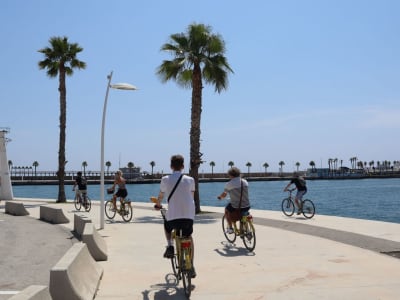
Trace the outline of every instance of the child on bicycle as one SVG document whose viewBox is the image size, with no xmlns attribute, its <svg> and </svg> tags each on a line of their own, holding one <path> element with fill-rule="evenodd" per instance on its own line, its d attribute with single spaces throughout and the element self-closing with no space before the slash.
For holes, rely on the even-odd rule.
<svg viewBox="0 0 400 300">
<path fill-rule="evenodd" d="M 113 195 L 112 201 L 114 209 L 115 210 L 117 210 L 116 201 L 117 197 L 121 198 L 120 199 L 120 203 L 122 204 L 127 196 L 128 194 L 126 187 L 126 181 L 123 177 L 123 175 L 122 171 L 118 170 L 115 175 L 115 177 L 113 185 L 110 189 L 110 190 L 114 190 L 116 185 L 118 188 L 117 192 Z"/>
<path fill-rule="evenodd" d="M 303 196 L 307 193 L 306 180 L 301 176 L 297 173 L 294 173 L 294 176 L 289 183 L 284 189 L 285 193 L 287 191 L 292 184 L 294 184 L 297 190 L 297 192 L 295 198 L 295 203 L 298 209 L 297 214 L 299 216 L 302 212 L 302 200 Z"/>
<path fill-rule="evenodd" d="M 86 207 L 86 203 L 87 185 L 87 181 L 85 177 L 82 177 L 82 172 L 78 171 L 80 172 L 77 172 L 77 176 L 75 179 L 75 181 L 72 190 L 75 191 L 76 195 L 79 199 L 79 202 L 84 204 Z M 84 200 L 85 203 L 83 203 L 82 199 L 82 195 Z M 78 186 L 78 189 L 76 189 L 76 186 Z"/>
<path fill-rule="evenodd" d="M 219 201 L 224 198 L 229 194 L 230 196 L 230 200 L 229 204 L 225 208 L 225 217 L 228 223 L 227 233 L 232 234 L 233 232 L 232 221 L 230 215 L 232 213 L 239 208 L 239 202 L 240 204 L 240 209 L 242 214 L 249 211 L 250 207 L 250 204 L 248 192 L 248 182 L 240 177 L 240 169 L 233 167 L 229 169 L 228 174 L 230 181 L 225 184 L 224 191 L 217 197 Z"/>
</svg>

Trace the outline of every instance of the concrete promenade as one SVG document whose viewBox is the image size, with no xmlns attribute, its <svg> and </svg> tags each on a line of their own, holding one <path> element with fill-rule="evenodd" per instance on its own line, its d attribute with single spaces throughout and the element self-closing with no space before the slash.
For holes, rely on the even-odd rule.
<svg viewBox="0 0 400 300">
<path fill-rule="evenodd" d="M 251 210 L 255 221 L 257 244 L 254 253 L 248 253 L 239 237 L 234 245 L 229 244 L 222 233 L 221 220 L 222 207 L 202 207 L 203 213 L 196 217 L 194 232 L 195 246 L 195 262 L 197 277 L 193 280 L 194 288 L 191 299 L 363 299 L 400 299 L 400 234 L 400 224 L 317 215 L 310 220 L 295 216 L 290 218 L 283 216 L 282 212 Z M 170 262 L 162 257 L 165 247 L 165 243 L 160 212 L 152 209 L 152 204 L 134 202 L 133 220 L 126 224 L 118 214 L 113 221 L 106 220 L 105 228 L 98 231 L 108 245 L 108 260 L 99 263 L 105 270 L 95 299 L 130 299 L 158 299 L 185 299 L 181 282 L 177 285 L 172 275 Z M 0 235 L 6 223 L 21 222 L 32 228 L 37 227 L 35 238 L 46 239 L 44 255 L 49 256 L 54 236 L 62 235 L 69 243 L 73 243 L 70 232 L 73 228 L 73 216 L 76 212 L 72 203 L 51 205 L 62 209 L 71 222 L 63 225 L 52 225 L 38 220 L 40 204 L 49 204 L 38 200 L 19 199 L 25 203 L 30 216 L 22 217 L 4 215 L 4 201 L 0 202 Z M 95 203 L 89 213 L 80 212 L 91 218 L 95 226 L 99 228 L 100 206 Z M 15 287 L 20 290 L 26 287 L 20 281 L 21 272 L 30 266 L 19 266 L 16 258 L 13 268 L 20 270 L 14 280 L 20 284 Z M 10 246 L 7 240 L 1 240 L 0 255 L 6 246 L 9 252 L 18 247 L 17 240 Z M 36 269 L 38 276 L 49 276 L 49 265 Z M 0 281 L 0 300 L 7 299 L 13 295 L 4 295 L 2 291 L 10 289 Z M 30 248 L 26 242 L 26 254 L 40 252 L 37 244 Z M 50 232 L 43 237 L 47 230 L 43 229 L 61 227 L 61 232 Z M 8 260 L 2 260 L 1 272 L 7 267 Z M 394 257 L 380 252 L 393 252 Z M 67 250 L 70 244 L 58 247 Z"/>
</svg>

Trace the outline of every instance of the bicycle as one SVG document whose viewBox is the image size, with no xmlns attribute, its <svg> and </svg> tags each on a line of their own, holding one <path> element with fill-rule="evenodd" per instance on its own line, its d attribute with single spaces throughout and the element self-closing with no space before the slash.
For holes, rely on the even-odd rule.
<svg viewBox="0 0 400 300">
<path fill-rule="evenodd" d="M 170 258 L 173 272 L 176 278 L 178 283 L 182 279 L 184 291 L 187 298 L 189 298 L 191 294 L 192 286 L 191 282 L 193 269 L 192 260 L 192 242 L 191 237 L 183 236 L 181 231 L 179 235 L 177 235 L 175 230 L 172 231 L 172 237 L 175 241 L 175 251 L 174 256 Z M 167 210 L 161 206 L 160 211 L 165 222 L 167 217 L 165 215 Z"/>
<path fill-rule="evenodd" d="M 296 188 L 286 190 L 289 192 L 289 197 L 282 200 L 281 208 L 283 213 L 287 216 L 291 216 L 293 215 L 295 210 L 294 197 L 292 194 L 295 189 L 296 191 Z M 304 199 L 306 200 L 301 200 L 301 208 L 300 212 L 302 213 L 305 218 L 310 219 L 314 216 L 315 212 L 315 206 L 313 202 L 309 199 Z"/>
<path fill-rule="evenodd" d="M 114 219 L 114 218 L 117 212 L 122 218 L 125 222 L 130 222 L 133 216 L 133 212 L 132 208 L 131 201 L 130 199 L 126 199 L 122 201 L 115 201 L 120 203 L 118 209 L 118 205 L 116 202 L 117 209 L 114 209 L 114 205 L 112 199 L 106 201 L 105 206 L 105 213 L 108 219 Z"/>
<path fill-rule="evenodd" d="M 91 200 L 87 194 L 88 193 L 82 193 L 78 191 L 77 193 L 76 191 L 74 202 L 74 206 L 79 212 L 83 204 L 84 207 L 86 212 L 89 212 L 91 208 Z M 83 199 L 81 198 L 83 197 Z M 82 197 L 81 196 L 82 194 Z"/>
<path fill-rule="evenodd" d="M 232 222 L 233 226 L 233 233 L 228 232 L 228 223 L 224 213 L 224 215 L 222 218 L 222 226 L 223 232 L 226 238 L 230 243 L 234 243 L 238 235 L 242 239 L 245 247 L 250 252 L 254 251 L 256 244 L 256 237 L 255 228 L 253 223 L 253 219 L 252 215 L 248 212 L 242 212 L 242 216 L 239 223 L 239 229 L 237 226 L 237 222 Z"/>
</svg>

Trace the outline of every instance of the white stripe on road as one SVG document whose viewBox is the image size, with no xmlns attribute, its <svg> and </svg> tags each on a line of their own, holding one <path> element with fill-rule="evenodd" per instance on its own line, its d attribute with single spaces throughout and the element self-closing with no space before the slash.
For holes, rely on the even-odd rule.
<svg viewBox="0 0 400 300">
<path fill-rule="evenodd" d="M 0 289 L 0 295 L 14 295 L 19 293 L 21 291 L 1 291 Z"/>
</svg>

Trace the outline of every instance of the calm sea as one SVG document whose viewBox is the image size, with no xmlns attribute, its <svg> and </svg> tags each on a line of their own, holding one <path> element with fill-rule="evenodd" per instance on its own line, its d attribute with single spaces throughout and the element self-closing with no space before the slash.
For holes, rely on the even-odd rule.
<svg viewBox="0 0 400 300">
<path fill-rule="evenodd" d="M 316 207 L 316 214 L 330 215 L 400 223 L 400 179 L 357 179 L 335 180 L 307 180 L 308 192 L 305 197 L 313 200 Z M 258 209 L 280 211 L 281 200 L 288 195 L 282 191 L 288 181 L 258 181 L 249 183 L 250 198 L 252 207 Z M 58 192 L 58 186 L 54 185 L 13 186 L 14 197 L 56 199 Z M 224 206 L 227 201 L 219 201 L 215 198 L 223 191 L 224 183 L 200 183 L 200 195 L 201 205 L 210 206 Z M 159 184 L 130 184 L 128 188 L 129 198 L 136 202 L 149 202 L 150 196 L 157 196 L 159 189 Z M 100 185 L 88 185 L 88 191 L 91 199 L 100 199 Z M 74 193 L 68 184 L 65 188 L 68 199 L 74 199 Z"/>
</svg>

